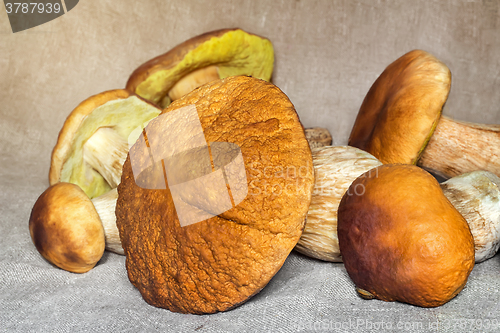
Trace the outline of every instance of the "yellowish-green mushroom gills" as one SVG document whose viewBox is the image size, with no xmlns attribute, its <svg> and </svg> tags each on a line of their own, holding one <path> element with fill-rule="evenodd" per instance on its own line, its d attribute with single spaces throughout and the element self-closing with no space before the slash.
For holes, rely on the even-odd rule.
<svg viewBox="0 0 500 333">
<path fill-rule="evenodd" d="M 164 108 L 172 101 L 180 97 L 191 90 L 182 88 L 182 95 L 176 92 L 176 84 L 183 79 L 182 86 L 194 88 L 219 78 L 225 78 L 229 76 L 243 75 L 252 76 L 263 80 L 270 81 L 274 63 L 274 52 L 272 44 L 268 39 L 246 32 L 240 29 L 224 29 L 210 32 L 194 37 L 175 47 L 167 53 L 150 60 L 142 65 L 134 71 L 127 82 L 126 89 Z M 208 67 L 209 71 L 199 71 Z M 194 72 L 198 73 L 193 76 L 188 75 Z"/>
<path fill-rule="evenodd" d="M 68 117 L 59 135 L 58 141 L 53 151 L 49 176 L 50 185 L 60 182 L 69 182 L 77 185 L 91 198 L 97 197 L 116 187 L 120 181 L 123 163 L 128 153 L 129 143 L 134 144 L 141 131 L 136 128 L 144 128 L 149 121 L 158 115 L 162 111 L 152 104 L 125 90 L 112 90 L 90 97 L 79 105 Z"/>
</svg>

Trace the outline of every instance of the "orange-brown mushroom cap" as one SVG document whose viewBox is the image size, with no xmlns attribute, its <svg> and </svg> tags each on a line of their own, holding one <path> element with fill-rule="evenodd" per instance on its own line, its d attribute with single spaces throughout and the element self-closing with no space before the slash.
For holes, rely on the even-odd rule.
<svg viewBox="0 0 500 333">
<path fill-rule="evenodd" d="M 371 87 L 362 104 L 349 138 L 349 145 L 365 150 L 373 155 L 385 164 L 390 163 L 396 163 L 415 164 L 428 142 L 440 118 L 443 107 L 448 97 L 451 83 L 451 74 L 447 66 L 430 54 L 421 50 L 414 50 L 404 55 L 388 66 Z"/>
<path fill-rule="evenodd" d="M 342 199 L 338 211 L 338 235 L 340 249 L 346 270 L 363 297 L 373 297 L 386 301 L 399 301 L 423 307 L 434 307 L 442 305 L 454 297 L 463 289 L 474 266 L 474 241 L 467 222 L 444 195 L 438 183 L 433 176 L 417 166 L 404 164 L 388 164 L 374 168 L 356 179 Z"/>
<path fill-rule="evenodd" d="M 61 182 L 49 187 L 37 200 L 32 210 L 29 222 L 29 229 L 32 240 L 40 254 L 51 263 L 67 271 L 78 273 L 84 273 L 93 268 L 103 255 L 105 248 L 104 230 L 99 217 L 90 199 L 77 185 Z"/>
<path fill-rule="evenodd" d="M 183 313 L 210 313 L 227 310 L 244 302 L 262 289 L 277 272 L 299 239 L 303 229 L 314 182 L 311 152 L 301 124 L 291 102 L 275 85 L 251 77 L 235 76 L 204 85 L 175 102 L 146 127 L 147 139 L 151 147 L 152 133 L 162 117 L 188 106 L 195 106 L 207 142 L 227 142 L 240 147 L 245 169 L 248 192 L 239 204 L 236 199 L 233 208 L 203 221 L 185 226 L 180 226 L 178 207 L 174 203 L 171 179 L 165 189 L 146 189 L 136 185 L 131 158 L 141 147 L 137 143 L 131 149 L 124 165 L 116 211 L 118 228 L 127 259 L 126 264 L 130 281 L 137 287 L 146 301 L 152 305 Z M 199 192 L 186 190 L 180 194 L 192 209 L 210 212 L 211 208 L 204 204 L 210 197 L 195 200 Z M 154 172 L 154 167 L 145 183 L 165 185 L 164 171 Z M 211 143 L 213 166 L 217 156 Z M 214 187 L 209 196 L 220 194 Z M 235 187 L 230 185 L 230 191 L 235 198 Z M 198 186 L 200 192 L 208 189 Z"/>
</svg>

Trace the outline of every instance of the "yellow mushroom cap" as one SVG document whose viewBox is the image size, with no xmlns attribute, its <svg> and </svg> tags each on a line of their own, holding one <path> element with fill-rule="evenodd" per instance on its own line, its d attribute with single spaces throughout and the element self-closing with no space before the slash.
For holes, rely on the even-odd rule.
<svg viewBox="0 0 500 333">
<path fill-rule="evenodd" d="M 136 69 L 130 77 L 126 85 L 126 89 L 156 104 L 166 107 L 170 102 L 162 100 L 168 95 L 171 88 L 180 80 L 187 75 L 197 70 L 211 66 L 217 66 L 218 76 L 222 79 L 230 76 L 245 75 L 261 79 L 270 82 L 274 63 L 274 52 L 272 44 L 268 39 L 246 32 L 240 29 L 223 29 L 205 33 L 190 39 L 178 45 L 166 53 L 148 61 Z"/>
<path fill-rule="evenodd" d="M 51 185 L 61 182 L 68 182 L 78 185 L 91 199 L 107 192 L 116 186 L 120 179 L 122 165 L 128 151 L 131 133 L 139 127 L 144 127 L 148 122 L 159 114 L 161 110 L 128 91 L 117 89 L 103 92 L 88 98 L 77 106 L 67 118 L 59 134 L 57 142 L 52 153 L 49 180 Z M 111 174 L 116 181 L 110 183 L 103 174 L 103 170 Z M 90 139 L 100 136 L 93 144 Z M 114 158 L 115 153 L 123 157 Z"/>
</svg>

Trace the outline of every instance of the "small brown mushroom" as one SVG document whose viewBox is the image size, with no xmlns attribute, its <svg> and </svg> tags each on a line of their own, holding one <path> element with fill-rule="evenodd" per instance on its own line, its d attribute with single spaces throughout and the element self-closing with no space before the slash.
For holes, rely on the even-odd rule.
<svg viewBox="0 0 500 333">
<path fill-rule="evenodd" d="M 91 200 L 76 184 L 61 182 L 49 187 L 37 200 L 32 210 L 29 223 L 31 238 L 37 249 L 48 261 L 61 268 L 71 272 L 82 273 L 86 272 L 93 268 L 100 259 L 105 249 L 120 254 L 124 254 L 116 225 L 115 211 L 117 196 L 117 188 L 101 196 Z"/>
<path fill-rule="evenodd" d="M 478 263 L 486 260 L 494 256 L 500 247 L 500 178 L 490 172 L 484 171 L 476 171 L 453 177 L 440 185 L 445 195 L 466 220 L 468 224 L 474 239 L 475 249 L 475 262 Z"/>
<path fill-rule="evenodd" d="M 327 261 L 342 262 L 338 241 L 337 230 L 337 211 L 341 200 L 351 184 L 358 176 L 382 164 L 374 157 L 368 153 L 357 148 L 346 146 L 333 147 L 327 146 L 312 150 L 313 163 L 315 174 L 315 184 L 306 220 L 306 225 L 295 250 L 311 257 Z"/>
<path fill-rule="evenodd" d="M 102 256 L 105 248 L 105 240 L 103 227 L 98 214 L 88 196 L 76 185 L 69 183 L 57 183 L 46 190 L 37 200 L 30 215 L 29 228 L 32 240 L 40 254 L 51 263 L 67 271 L 78 273 L 84 273 L 93 268 Z"/>
<path fill-rule="evenodd" d="M 158 108 L 125 90 L 111 90 L 90 97 L 76 107 L 67 118 L 59 134 L 58 140 L 53 150 L 49 175 L 49 180 L 51 185 L 61 182 L 68 182 L 76 184 L 91 198 L 96 197 L 108 192 L 120 182 L 122 166 L 129 150 L 129 140 L 132 144 L 137 137 L 131 138 L 131 134 L 138 126 L 142 127 L 161 112 Z"/>
<path fill-rule="evenodd" d="M 500 144 L 500 127 L 457 122 L 447 117 L 441 117 L 441 112 L 449 94 L 451 83 L 451 74 L 447 66 L 429 53 L 419 50 L 414 50 L 402 56 L 387 67 L 371 87 L 361 106 L 349 139 L 349 145 L 362 149 L 372 154 L 385 164 L 394 163 L 417 164 L 441 176 L 447 178 L 467 172 L 482 169 L 500 175 L 500 152 L 496 149 Z"/>
<path fill-rule="evenodd" d="M 206 83 L 229 76 L 246 75 L 269 81 L 272 74 L 274 62 L 274 51 L 271 42 L 267 39 L 244 31 L 240 29 L 224 29 L 205 33 L 190 39 L 178 45 L 166 53 L 148 61 L 134 71 L 127 82 L 126 89 L 164 108 L 168 106 L 172 101 L 177 99 L 194 89 Z"/>
</svg>

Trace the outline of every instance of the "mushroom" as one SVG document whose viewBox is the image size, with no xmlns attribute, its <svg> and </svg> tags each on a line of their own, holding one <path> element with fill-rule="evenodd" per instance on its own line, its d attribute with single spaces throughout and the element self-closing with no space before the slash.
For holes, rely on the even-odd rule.
<svg viewBox="0 0 500 333">
<path fill-rule="evenodd" d="M 29 227 L 32 240 L 38 250 L 48 261 L 61 268 L 71 272 L 82 273 L 86 272 L 93 268 L 100 259 L 105 249 L 118 254 L 124 255 L 116 225 L 115 209 L 117 197 L 117 192 L 116 188 L 101 196 L 90 200 L 78 185 L 64 182 L 60 182 L 51 186 L 40 195 L 33 208 L 30 216 Z"/>
<path fill-rule="evenodd" d="M 474 239 L 475 249 L 475 262 L 479 263 L 493 257 L 497 252 L 500 246 L 500 178 L 490 172 L 484 171 L 476 171 L 453 177 L 440 185 L 445 195 L 466 220 L 469 226 Z"/>
<path fill-rule="evenodd" d="M 251 34 L 239 29 L 225 29 L 205 33 L 190 39 L 178 45 L 168 52 L 148 61 L 136 69 L 130 77 L 126 85 L 126 89 L 164 108 L 169 105 L 171 101 L 176 100 L 192 90 L 204 84 L 220 78 L 238 75 L 247 75 L 269 81 L 272 75 L 274 59 L 274 52 L 272 44 L 268 39 Z"/>
<path fill-rule="evenodd" d="M 69 183 L 57 183 L 43 192 L 36 202 L 30 215 L 29 228 L 32 240 L 40 254 L 51 263 L 67 271 L 78 273 L 83 273 L 92 269 L 101 258 L 105 248 L 105 241 L 104 230 L 97 212 L 87 195 L 76 185 Z"/>
<path fill-rule="evenodd" d="M 327 261 L 338 262 L 342 261 L 338 243 L 337 228 L 337 212 L 340 201 L 352 182 L 360 175 L 382 164 L 375 157 L 357 148 L 346 146 L 333 147 L 327 146 L 311 150 L 315 175 L 315 183 L 311 201 L 306 219 L 306 225 L 295 250 L 311 257 Z"/>
<path fill-rule="evenodd" d="M 176 312 L 202 314 L 228 310 L 241 304 L 260 291 L 278 271 L 300 238 L 311 199 L 314 181 L 311 153 L 303 128 L 292 104 L 284 93 L 271 83 L 246 76 L 234 76 L 206 84 L 174 102 L 145 128 L 145 135 L 132 146 L 123 167 L 122 181 L 119 185 L 116 210 L 117 224 L 125 253 L 129 279 L 149 304 Z M 149 158 L 148 147 L 154 158 Z"/>
<path fill-rule="evenodd" d="M 362 298 L 375 298 L 386 301 L 399 301 L 423 307 L 436 307 L 448 302 L 463 289 L 474 266 L 474 244 L 473 237 L 465 220 L 444 195 L 439 184 L 428 172 L 414 165 L 400 164 L 387 164 L 373 169 L 357 178 L 341 200 L 338 211 L 338 231 L 339 245 L 346 271 L 355 284 L 358 292 Z"/>
<path fill-rule="evenodd" d="M 56 144 L 53 150 L 49 175 L 49 181 L 51 185 L 61 182 L 69 182 L 78 185 L 91 198 L 98 197 L 116 187 L 120 181 L 122 165 L 127 155 L 130 141 L 132 144 L 140 133 L 131 133 L 139 126 L 143 126 L 161 112 L 158 108 L 125 90 L 111 90 L 93 96 L 78 105 L 67 118 L 61 130 Z"/>
<path fill-rule="evenodd" d="M 457 122 L 440 114 L 448 97 L 451 83 L 451 74 L 447 66 L 430 54 L 421 50 L 414 50 L 404 55 L 388 66 L 371 87 L 361 106 L 349 139 L 349 145 L 362 149 L 372 154 L 384 164 L 395 163 L 417 164 L 443 177 L 448 178 L 467 172 L 482 169 L 500 175 L 500 153 L 494 149 L 500 144 L 500 127 Z"/>
</svg>

